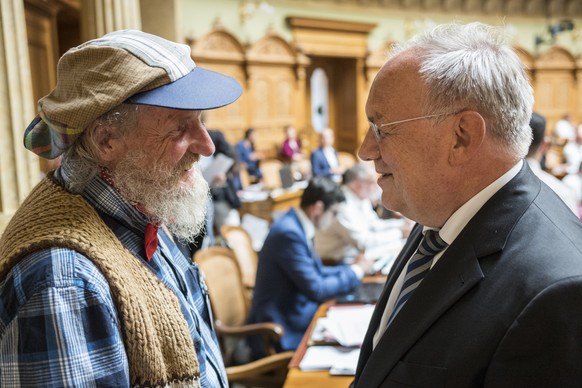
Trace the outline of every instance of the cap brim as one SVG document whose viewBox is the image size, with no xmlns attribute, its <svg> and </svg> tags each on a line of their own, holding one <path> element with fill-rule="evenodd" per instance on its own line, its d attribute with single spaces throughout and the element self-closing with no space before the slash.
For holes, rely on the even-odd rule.
<svg viewBox="0 0 582 388">
<path fill-rule="evenodd" d="M 238 82 L 231 77 L 209 70 L 198 67 L 195 67 L 190 73 L 174 82 L 167 84 L 152 90 L 137 94 L 129 98 L 126 103 L 149 105 L 169 108 L 189 110 L 205 110 L 217 108 L 230 104 L 239 98 L 242 93 L 242 88 Z"/>
</svg>

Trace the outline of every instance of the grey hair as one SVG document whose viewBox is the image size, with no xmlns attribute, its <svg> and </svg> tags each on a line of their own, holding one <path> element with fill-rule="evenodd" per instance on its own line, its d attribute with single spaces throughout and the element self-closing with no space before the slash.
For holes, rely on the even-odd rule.
<svg viewBox="0 0 582 388">
<path fill-rule="evenodd" d="M 74 193 L 78 193 L 82 191 L 91 179 L 95 177 L 103 163 L 100 157 L 100 149 L 102 145 L 107 139 L 124 137 L 132 129 L 136 127 L 137 119 L 139 111 L 139 106 L 130 104 L 122 104 L 115 107 L 95 120 L 87 127 L 83 133 L 66 151 L 63 155 L 61 164 L 65 166 L 65 170 L 68 174 L 68 180 L 67 189 Z"/>
<path fill-rule="evenodd" d="M 475 22 L 468 24 L 453 24 L 441 25 L 426 34 L 416 37 L 405 43 L 395 46 L 392 52 L 394 56 L 413 49 L 420 59 L 420 69 L 426 88 L 423 110 L 426 115 L 470 109 L 478 112 L 483 116 L 489 132 L 499 145 L 502 152 L 520 158 L 525 157 L 532 138 L 529 122 L 532 112 L 534 97 L 524 66 L 512 48 L 504 43 L 499 29 L 482 23 Z"/>
<path fill-rule="evenodd" d="M 355 181 L 362 180 L 373 176 L 373 172 L 368 165 L 362 163 L 358 163 L 348 169 L 344 172 L 343 179 L 343 185 L 347 185 Z"/>
</svg>

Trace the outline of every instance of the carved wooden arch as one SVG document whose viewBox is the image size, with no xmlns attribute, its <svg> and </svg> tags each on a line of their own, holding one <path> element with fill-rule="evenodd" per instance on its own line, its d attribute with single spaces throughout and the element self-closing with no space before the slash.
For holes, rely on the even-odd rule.
<svg viewBox="0 0 582 388">
<path fill-rule="evenodd" d="M 216 24 L 211 31 L 200 38 L 190 42 L 193 60 L 200 66 L 230 76 L 239 82 L 243 89 L 243 93 L 237 101 L 222 108 L 205 111 L 205 123 L 209 128 L 221 130 L 224 134 L 227 140 L 233 144 L 241 138 L 243 132 L 247 125 L 248 98 L 247 93 L 244 46 L 233 35 L 220 25 Z"/>
<path fill-rule="evenodd" d="M 539 70 L 574 70 L 576 67 L 576 60 L 574 56 L 566 49 L 562 47 L 558 46 L 554 46 L 545 52 L 539 55 L 535 62 L 535 68 Z"/>
<path fill-rule="evenodd" d="M 196 60 L 207 62 L 226 62 L 243 63 L 245 58 L 245 51 L 243 47 L 236 37 L 221 26 L 216 26 L 201 38 L 191 42 L 192 56 L 196 62 Z"/>
<path fill-rule="evenodd" d="M 267 64 L 280 64 L 293 65 L 297 63 L 297 50 L 282 38 L 275 33 L 271 32 L 250 46 L 246 53 L 247 60 L 249 63 L 258 64 L 262 63 Z"/>
<path fill-rule="evenodd" d="M 283 126 L 290 124 L 296 126 L 300 132 L 305 124 L 305 79 L 306 56 L 274 32 L 268 32 L 266 35 L 249 46 L 246 51 L 246 65 L 249 87 L 249 97 L 252 102 L 249 107 L 250 123 L 256 130 L 257 146 L 262 153 L 270 157 L 276 157 L 284 137 Z"/>
</svg>

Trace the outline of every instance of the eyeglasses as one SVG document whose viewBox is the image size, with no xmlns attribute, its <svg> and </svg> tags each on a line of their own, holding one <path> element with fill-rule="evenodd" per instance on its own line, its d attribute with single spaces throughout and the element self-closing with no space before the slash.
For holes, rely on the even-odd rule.
<svg viewBox="0 0 582 388">
<path fill-rule="evenodd" d="M 377 142 L 380 143 L 382 139 L 382 134 L 380 128 L 384 127 L 403 123 L 413 121 L 431 118 L 448 115 L 453 115 L 460 112 L 446 112 L 448 113 L 443 113 L 424 116 L 397 121 L 381 124 L 379 125 L 375 123 L 369 121 L 369 126 L 372 130 L 374 135 Z"/>
</svg>

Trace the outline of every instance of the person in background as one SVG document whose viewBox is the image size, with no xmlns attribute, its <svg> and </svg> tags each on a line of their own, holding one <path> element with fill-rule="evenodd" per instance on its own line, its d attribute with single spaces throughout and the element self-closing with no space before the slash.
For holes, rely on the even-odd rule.
<svg viewBox="0 0 582 388">
<path fill-rule="evenodd" d="M 574 193 L 574 197 L 576 201 L 578 209 L 577 214 L 582 220 L 582 163 L 578 166 L 578 170 L 575 174 L 571 173 L 567 174 L 561 181 Z"/>
<path fill-rule="evenodd" d="M 297 133 L 295 127 L 290 125 L 284 126 L 286 137 L 281 147 L 280 152 L 281 159 L 286 162 L 294 162 L 303 160 L 304 158 L 301 147 L 301 142 L 297 137 Z"/>
<path fill-rule="evenodd" d="M 310 158 L 311 159 L 312 177 L 321 176 L 333 178 L 336 182 L 341 182 L 341 175 L 343 174 L 343 170 L 339 164 L 337 153 L 333 146 L 334 144 L 334 132 L 330 127 L 322 130 L 319 136 L 320 146 L 313 151 Z"/>
<path fill-rule="evenodd" d="M 208 133 L 215 146 L 215 155 L 222 154 L 233 160 L 233 166 L 224 174 L 219 174 L 210 185 L 210 190 L 212 198 L 214 211 L 213 212 L 213 225 L 215 235 L 219 234 L 221 226 L 225 224 L 240 226 L 240 215 L 238 211 L 242 205 L 236 192 L 242 189 L 238 172 L 240 167 L 237 163 L 231 144 L 226 139 L 222 131 L 209 129 Z"/>
<path fill-rule="evenodd" d="M 327 227 L 339 203 L 345 200 L 343 193 L 338 185 L 328 178 L 318 177 L 311 180 L 302 195 L 299 209 L 292 208 L 274 223 L 259 254 L 256 283 L 248 323 L 275 322 L 283 326 L 284 332 L 279 351 L 296 350 L 320 303 L 349 290 L 360 284 L 362 278 L 371 268 L 371 263 L 360 254 L 353 264 L 324 268 L 319 257 L 314 251 L 312 241 L 316 229 Z M 250 343 L 254 357 L 261 357 L 263 345 L 256 340 Z"/>
<path fill-rule="evenodd" d="M 532 141 L 529 147 L 528 153 L 526 157 L 526 161 L 533 172 L 558 195 L 571 210 L 578 215 L 578 205 L 572 190 L 556 177 L 543 170 L 540 163 L 548 148 L 549 144 L 545 137 L 546 121 L 544 117 L 533 111 L 529 124 L 532 131 Z"/>
<path fill-rule="evenodd" d="M 24 146 L 44 158 L 53 159 L 62 154 L 62 165 L 40 182 L 16 212 L 0 241 L 0 385 L 36 387 L 57 386 L 182 386 L 225 387 L 229 385 L 213 326 L 206 287 L 195 264 L 180 251 L 171 236 L 187 244 L 203 229 L 209 189 L 198 168 L 199 157 L 213 154 L 213 144 L 201 120 L 201 111 L 231 104 L 243 91 L 235 79 L 195 66 L 188 46 L 135 30 L 115 31 L 67 51 L 58 62 L 58 80 L 54 90 L 38 102 L 39 113 L 24 132 Z"/>
<path fill-rule="evenodd" d="M 411 226 L 410 222 L 404 219 L 381 219 L 373 208 L 371 200 L 375 195 L 378 187 L 377 180 L 377 175 L 369 165 L 359 163 L 348 169 L 344 174 L 342 190 L 347 200 L 338 206 L 338 210 L 328 228 L 317 229 L 314 240 L 316 250 L 320 257 L 336 262 L 352 263 L 359 253 L 365 253 L 367 260 L 387 259 L 386 265 L 390 266 L 403 244 L 403 238 L 408 236 Z"/>
<path fill-rule="evenodd" d="M 235 149 L 237 159 L 242 164 L 241 168 L 246 168 L 250 179 L 252 183 L 260 182 L 262 178 L 262 173 L 260 169 L 260 161 L 262 157 L 260 153 L 256 151 L 254 143 L 255 137 L 255 132 L 254 128 L 247 128 L 244 135 L 244 138 L 236 144 Z"/>
<path fill-rule="evenodd" d="M 566 173 L 575 173 L 579 164 L 582 160 L 581 154 L 580 137 L 577 133 L 576 128 L 569 113 L 566 113 L 556 122 L 553 133 L 554 143 L 562 149 L 563 160 L 565 164 L 556 166 L 554 169 L 559 176 L 562 176 Z"/>
<path fill-rule="evenodd" d="M 357 388 L 387 386 L 498 387 L 575 387 L 582 381 L 582 237 L 582 223 L 548 186 L 543 184 L 524 161 L 532 136 L 529 126 L 533 103 L 533 92 L 523 64 L 513 49 L 501 41 L 502 30 L 480 23 L 441 25 L 394 48 L 372 83 L 365 109 L 370 125 L 359 151 L 361 160 L 374 162 L 382 192 L 382 204 L 417 223 L 390 271 L 384 292 L 375 308 L 361 349 L 353 386 Z"/>
</svg>

